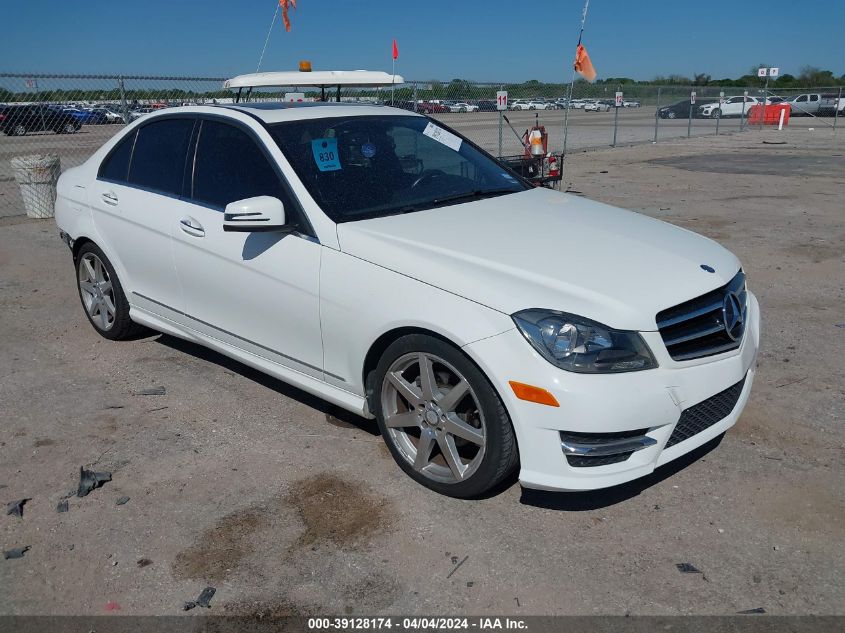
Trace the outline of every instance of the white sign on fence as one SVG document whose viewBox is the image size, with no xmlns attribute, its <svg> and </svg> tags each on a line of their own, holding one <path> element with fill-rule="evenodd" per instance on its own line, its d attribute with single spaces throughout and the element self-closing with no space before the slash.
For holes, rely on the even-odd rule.
<svg viewBox="0 0 845 633">
<path fill-rule="evenodd" d="M 507 110 L 508 106 L 508 91 L 497 91 L 496 96 L 496 102 L 497 110 Z"/>
<path fill-rule="evenodd" d="M 725 101 L 725 93 L 724 91 L 720 91 L 719 96 L 719 101 L 720 103 L 724 103 Z"/>
<path fill-rule="evenodd" d="M 772 77 L 777 77 L 779 74 L 779 68 L 777 67 L 773 67 L 769 69 L 769 76 Z"/>
<path fill-rule="evenodd" d="M 690 94 L 690 102 L 691 104 L 695 104 L 696 102 L 696 92 L 694 91 L 693 90 Z"/>
<path fill-rule="evenodd" d="M 623 107 L 623 92 L 619 91 L 615 91 L 615 107 L 620 108 L 618 107 Z"/>
<path fill-rule="evenodd" d="M 759 68 L 757 72 L 758 73 L 758 77 L 766 77 L 768 74 L 768 68 Z"/>
</svg>

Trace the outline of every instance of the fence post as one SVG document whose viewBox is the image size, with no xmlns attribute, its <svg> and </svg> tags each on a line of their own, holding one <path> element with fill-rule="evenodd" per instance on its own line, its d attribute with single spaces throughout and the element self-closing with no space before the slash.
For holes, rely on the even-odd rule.
<svg viewBox="0 0 845 633">
<path fill-rule="evenodd" d="M 46 126 L 44 114 L 44 105 L 42 101 L 39 87 L 37 77 L 34 81 L 34 87 L 36 95 L 36 100 L 39 105 L 39 113 L 41 121 L 41 126 L 42 130 L 46 130 Z"/>
<path fill-rule="evenodd" d="M 744 90 L 743 95 L 743 102 L 740 121 L 740 131 L 742 131 L 744 127 L 745 111 L 747 100 L 748 90 Z"/>
<path fill-rule="evenodd" d="M 659 116 L 658 113 L 660 106 L 661 87 L 658 87 L 657 94 L 656 102 L 655 119 L 654 138 L 653 143 L 656 144 L 658 137 Z"/>
<path fill-rule="evenodd" d="M 692 115 L 694 102 L 694 91 L 690 91 L 689 102 L 688 128 L 688 132 L 687 137 L 690 139 L 691 135 Z"/>
<path fill-rule="evenodd" d="M 836 103 L 834 105 L 834 116 L 833 131 L 835 134 L 837 122 L 839 109 L 842 98 L 842 87 L 840 86 L 838 95 Z"/>
<path fill-rule="evenodd" d="M 413 94 L 414 108 L 414 112 L 418 112 L 418 94 L 417 85 L 416 81 L 413 85 Z"/>
<path fill-rule="evenodd" d="M 768 67 L 766 70 L 766 79 L 764 88 L 763 92 L 762 109 L 762 115 L 760 121 L 760 130 L 762 131 L 764 127 L 765 121 L 766 107 L 766 103 L 768 99 L 769 69 Z"/>
<path fill-rule="evenodd" d="M 716 121 L 716 128 L 715 135 L 718 136 L 721 116 L 721 107 L 723 104 L 725 95 L 724 91 L 720 91 L 719 96 L 719 116 Z"/>
<path fill-rule="evenodd" d="M 128 107 L 125 90 L 124 81 L 122 75 L 118 79 L 118 86 L 120 93 L 121 101 L 121 105 L 124 122 L 126 125 L 129 121 L 129 116 Z"/>
<path fill-rule="evenodd" d="M 614 125 L 613 138 L 612 147 L 616 146 L 617 137 L 618 119 L 619 106 L 614 105 L 614 109 L 615 113 L 614 118 Z"/>
</svg>

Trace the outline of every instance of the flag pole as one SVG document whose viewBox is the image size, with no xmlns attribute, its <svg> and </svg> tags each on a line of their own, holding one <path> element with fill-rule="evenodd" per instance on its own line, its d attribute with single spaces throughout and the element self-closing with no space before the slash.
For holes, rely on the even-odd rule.
<svg viewBox="0 0 845 633">
<path fill-rule="evenodd" d="M 572 77 L 570 82 L 565 113 L 564 124 L 563 152 L 561 158 L 561 183 L 564 183 L 565 168 L 565 164 L 567 152 L 568 128 L 568 116 L 570 110 L 576 71 L 573 63 L 573 68 Z M 582 18 L 577 46 L 580 46 L 584 30 L 590 0 L 585 0 L 584 7 L 582 13 Z"/>
<path fill-rule="evenodd" d="M 276 5 L 274 15 L 264 43 L 260 56 L 257 67 L 256 72 L 259 72 L 262 64 L 263 60 L 269 41 L 272 30 L 278 17 L 279 9 L 280 9 L 280 5 L 277 1 Z"/>
<path fill-rule="evenodd" d="M 391 106 L 395 105 L 394 104 L 395 84 L 395 65 L 396 61 L 395 56 L 392 60 L 392 65 L 391 88 Z"/>
</svg>

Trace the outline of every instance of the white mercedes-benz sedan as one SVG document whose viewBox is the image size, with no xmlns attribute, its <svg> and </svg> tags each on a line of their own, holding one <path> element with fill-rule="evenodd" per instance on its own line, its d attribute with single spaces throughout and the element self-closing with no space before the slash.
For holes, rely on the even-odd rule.
<svg viewBox="0 0 845 633">
<path fill-rule="evenodd" d="M 649 217 L 528 184 L 458 133 L 426 117 L 389 107 L 321 103 L 246 105 L 172 108 L 148 115 L 127 126 L 82 165 L 66 171 L 59 180 L 55 217 L 62 237 L 71 248 L 82 305 L 92 326 L 106 339 L 125 339 L 147 328 L 197 342 L 360 415 L 376 419 L 395 461 L 411 478 L 442 494 L 472 498 L 491 490 L 518 468 L 520 483 L 529 488 L 577 491 L 616 485 L 647 474 L 725 432 L 741 414 L 751 389 L 759 340 L 759 307 L 736 257 L 712 240 Z"/>
</svg>

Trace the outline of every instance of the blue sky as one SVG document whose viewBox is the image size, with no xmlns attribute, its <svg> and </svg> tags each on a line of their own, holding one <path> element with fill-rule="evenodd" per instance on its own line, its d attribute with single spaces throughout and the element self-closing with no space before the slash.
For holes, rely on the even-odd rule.
<svg viewBox="0 0 845 633">
<path fill-rule="evenodd" d="M 397 38 L 400 54 L 396 70 L 407 79 L 471 79 L 485 81 L 568 81 L 583 0 L 421 0 L 299 0 L 299 8 L 292 12 L 293 31 L 285 33 L 279 20 L 272 34 L 262 70 L 294 70 L 299 59 L 310 59 L 315 69 L 357 69 L 390 70 L 391 38 Z M 0 70 L 16 72 L 94 73 L 225 76 L 254 71 L 275 6 L 275 0 L 143 0 L 139 2 L 4 1 Z M 845 4 L 839 0 L 788 2 L 784 0 L 663 0 L 592 0 L 584 40 L 601 78 L 618 75 L 651 80 L 655 75 L 709 73 L 715 78 L 742 75 L 759 62 L 780 66 L 782 73 L 796 73 L 805 63 L 831 70 L 838 76 L 845 73 L 842 27 L 845 22 Z"/>
</svg>

